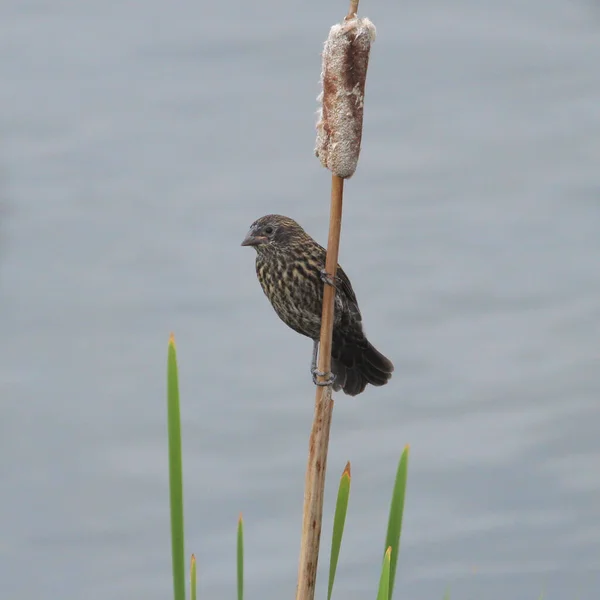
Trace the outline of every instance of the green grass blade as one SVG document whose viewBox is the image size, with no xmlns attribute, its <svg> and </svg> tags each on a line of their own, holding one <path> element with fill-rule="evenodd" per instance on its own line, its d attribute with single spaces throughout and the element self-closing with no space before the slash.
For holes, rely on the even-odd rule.
<svg viewBox="0 0 600 600">
<path fill-rule="evenodd" d="M 390 592 L 390 565 L 392 550 L 389 546 L 384 555 L 384 557 L 380 579 L 378 592 L 377 596 L 377 600 L 388 600 Z"/>
<path fill-rule="evenodd" d="M 450 600 L 450 588 L 448 587 L 445 592 L 444 596 L 444 600 Z"/>
<path fill-rule="evenodd" d="M 350 462 L 348 462 L 343 472 L 340 482 L 336 504 L 333 527 L 329 575 L 328 596 L 328 600 L 331 600 L 331 598 L 336 571 L 344 528 L 349 498 L 351 479 L 351 471 Z"/>
<path fill-rule="evenodd" d="M 389 596 L 387 600 L 391 600 L 392 597 L 400 545 L 400 539 L 404 507 L 408 467 L 409 447 L 407 444 L 402 453 L 398 467 L 394 487 L 389 516 L 387 533 L 385 546 L 386 550 L 391 547 L 393 551 L 390 565 Z"/>
<path fill-rule="evenodd" d="M 238 522 L 237 533 L 237 594 L 238 600 L 243 600 L 244 590 L 244 556 L 243 523 L 242 515 L 240 514 Z"/>
<path fill-rule="evenodd" d="M 186 577 L 185 573 L 183 503 L 183 494 L 181 440 L 179 396 L 177 362 L 174 336 L 171 334 L 168 347 L 167 385 L 168 419 L 169 467 L 171 522 L 172 561 L 174 600 L 185 600 Z"/>
<path fill-rule="evenodd" d="M 197 578 L 196 561 L 195 556 L 196 555 L 192 554 L 191 559 L 190 578 L 191 592 L 190 596 L 192 600 L 196 600 L 197 596 Z"/>
</svg>

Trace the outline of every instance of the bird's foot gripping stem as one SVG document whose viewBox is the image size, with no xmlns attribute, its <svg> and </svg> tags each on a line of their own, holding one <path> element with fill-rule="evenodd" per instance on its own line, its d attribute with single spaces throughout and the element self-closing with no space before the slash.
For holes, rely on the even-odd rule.
<svg viewBox="0 0 600 600">
<path fill-rule="evenodd" d="M 320 272 L 320 277 L 323 282 L 328 285 L 335 288 L 336 284 L 334 279 L 325 269 L 321 269 Z"/>
<path fill-rule="evenodd" d="M 332 385 L 335 380 L 336 376 L 332 372 L 326 373 L 322 372 L 317 369 L 313 369 L 312 372 L 313 383 L 317 386 L 324 387 Z M 317 378 L 320 377 L 326 377 L 325 381 L 319 381 Z"/>
<path fill-rule="evenodd" d="M 313 340 L 313 353 L 311 367 L 311 371 L 313 382 L 316 386 L 325 387 L 331 385 L 335 379 L 335 374 L 331 373 L 325 373 L 318 370 L 317 365 L 317 360 L 319 344 L 319 340 Z M 319 381 L 317 378 L 320 377 L 326 377 L 325 381 Z"/>
</svg>

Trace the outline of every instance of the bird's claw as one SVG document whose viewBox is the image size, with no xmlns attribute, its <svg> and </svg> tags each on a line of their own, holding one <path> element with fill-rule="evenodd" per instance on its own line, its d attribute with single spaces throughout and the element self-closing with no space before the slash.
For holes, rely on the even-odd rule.
<svg viewBox="0 0 600 600">
<path fill-rule="evenodd" d="M 333 278 L 325 269 L 321 269 L 320 272 L 320 276 L 322 281 L 326 284 L 331 286 L 335 288 L 336 286 L 335 282 Z"/>
<path fill-rule="evenodd" d="M 313 383 L 318 386 L 323 387 L 329 386 L 334 382 L 336 377 L 334 373 L 328 372 L 330 373 L 325 373 L 314 368 L 311 372 L 312 372 Z M 317 378 L 320 377 L 326 377 L 325 381 L 319 381 Z"/>
</svg>

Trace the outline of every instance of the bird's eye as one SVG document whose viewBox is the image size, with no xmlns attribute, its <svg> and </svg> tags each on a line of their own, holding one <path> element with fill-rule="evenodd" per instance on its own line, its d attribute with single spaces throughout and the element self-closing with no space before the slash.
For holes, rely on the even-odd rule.
<svg viewBox="0 0 600 600">
<path fill-rule="evenodd" d="M 273 233 L 273 227 L 269 226 L 264 229 L 265 233 L 269 235 Z"/>
</svg>

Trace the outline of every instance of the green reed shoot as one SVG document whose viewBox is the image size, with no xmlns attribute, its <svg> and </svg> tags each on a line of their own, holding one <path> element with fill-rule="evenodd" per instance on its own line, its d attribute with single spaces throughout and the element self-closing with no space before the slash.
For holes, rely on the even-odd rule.
<svg viewBox="0 0 600 600">
<path fill-rule="evenodd" d="M 385 547 L 387 552 L 392 547 L 391 557 L 389 583 L 389 596 L 387 600 L 391 600 L 392 597 L 400 545 L 400 538 L 402 525 L 408 469 L 409 446 L 407 445 L 402 453 L 398 466 L 396 476 L 390 509 Z"/>
<path fill-rule="evenodd" d="M 193 553 L 191 557 L 190 576 L 190 594 L 191 600 L 196 600 L 197 594 L 197 571 L 195 555 Z"/>
<path fill-rule="evenodd" d="M 331 598 L 339 555 L 343 534 L 348 504 L 349 498 L 351 479 L 351 471 L 350 462 L 348 462 L 342 474 L 339 486 L 334 517 L 330 562 L 328 592 L 328 600 L 331 600 Z"/>
<path fill-rule="evenodd" d="M 377 597 L 377 600 L 388 600 L 391 592 L 390 583 L 390 563 L 392 551 L 392 547 L 388 547 L 384 555 Z"/>
<path fill-rule="evenodd" d="M 167 389 L 169 464 L 170 500 L 171 518 L 171 541 L 174 600 L 185 600 L 186 579 L 185 574 L 184 539 L 183 494 L 181 436 L 179 394 L 176 350 L 174 337 L 171 333 L 168 346 Z"/>
<path fill-rule="evenodd" d="M 237 596 L 238 600 L 243 600 L 244 590 L 244 546 L 243 521 L 241 513 L 238 520 L 237 535 Z"/>
</svg>

